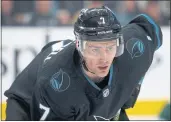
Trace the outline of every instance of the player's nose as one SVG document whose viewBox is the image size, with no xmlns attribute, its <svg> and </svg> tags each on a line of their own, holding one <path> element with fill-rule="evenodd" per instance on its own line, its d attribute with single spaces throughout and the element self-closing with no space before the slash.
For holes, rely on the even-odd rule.
<svg viewBox="0 0 171 122">
<path fill-rule="evenodd" d="M 104 50 L 102 53 L 101 51 L 100 58 L 101 62 L 107 62 L 107 54 Z"/>
</svg>

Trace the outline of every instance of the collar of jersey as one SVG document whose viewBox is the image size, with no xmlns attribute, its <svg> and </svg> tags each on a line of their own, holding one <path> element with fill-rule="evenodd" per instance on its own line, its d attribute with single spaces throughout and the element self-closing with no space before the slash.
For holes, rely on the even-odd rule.
<svg viewBox="0 0 171 122">
<path fill-rule="evenodd" d="M 85 77 L 91 85 L 95 88 L 100 91 L 102 89 L 98 87 L 93 81 L 89 79 L 87 75 L 83 72 L 83 73 Z M 110 86 L 112 81 L 113 73 L 113 67 L 114 69 L 113 63 L 110 68 L 110 69 L 109 73 L 110 71 L 109 75 L 108 86 Z"/>
</svg>

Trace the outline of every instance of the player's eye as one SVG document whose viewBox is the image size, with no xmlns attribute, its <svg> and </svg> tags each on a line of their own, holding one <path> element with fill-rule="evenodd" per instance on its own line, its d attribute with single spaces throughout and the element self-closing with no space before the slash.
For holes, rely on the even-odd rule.
<svg viewBox="0 0 171 122">
<path fill-rule="evenodd" d="M 108 47 L 108 50 L 112 50 L 114 48 L 112 47 Z"/>
<path fill-rule="evenodd" d="M 92 52 L 97 53 L 99 52 L 99 49 L 98 48 L 94 48 L 93 50 L 92 48 Z"/>
<path fill-rule="evenodd" d="M 108 46 L 107 50 L 110 51 L 114 49 L 114 45 L 109 47 Z"/>
</svg>

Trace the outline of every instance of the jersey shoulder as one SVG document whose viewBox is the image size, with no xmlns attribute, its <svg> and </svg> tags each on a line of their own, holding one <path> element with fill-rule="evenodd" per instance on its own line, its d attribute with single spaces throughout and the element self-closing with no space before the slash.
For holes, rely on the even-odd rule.
<svg viewBox="0 0 171 122">
<path fill-rule="evenodd" d="M 59 65 L 58 63 L 61 63 L 64 57 L 66 58 L 66 55 L 69 55 L 72 51 L 73 49 L 74 51 L 74 45 L 75 47 L 74 41 L 67 39 L 69 40 L 63 40 L 50 42 L 43 47 L 41 51 L 41 54 L 42 52 L 44 56 L 43 57 L 43 61 L 42 66 L 45 67 L 50 65 L 54 63 L 58 64 Z M 64 44 L 65 42 L 65 46 Z"/>
<path fill-rule="evenodd" d="M 123 35 L 124 41 L 124 47 L 125 45 L 124 53 L 121 57 L 128 61 L 133 66 L 139 62 L 139 63 L 141 62 L 148 67 L 151 63 L 153 58 L 154 52 L 161 47 L 162 43 L 162 33 L 161 29 L 157 23 L 149 16 L 145 14 L 141 14 L 137 16 L 126 25 L 122 28 Z"/>
<path fill-rule="evenodd" d="M 72 40 L 68 39 L 64 40 L 58 40 L 47 43 L 41 50 L 41 52 L 45 51 L 47 49 L 51 49 L 52 51 L 52 46 L 58 44 L 58 46 L 60 42 L 61 43 L 64 45 L 69 44 L 67 43 L 74 42 Z M 56 50 L 57 50 L 57 49 L 56 48 Z"/>
<path fill-rule="evenodd" d="M 129 22 L 127 26 L 130 26 L 128 25 L 132 24 L 138 29 L 136 29 L 139 34 L 144 34 L 144 35 L 148 41 L 151 41 L 153 45 L 155 51 L 156 50 L 160 48 L 162 44 L 163 36 L 162 31 L 159 24 L 150 16 L 146 14 L 140 14 L 138 15 Z"/>
<path fill-rule="evenodd" d="M 48 99 L 49 99 L 53 100 L 51 101 L 49 102 L 53 103 L 52 101 L 59 101 L 56 104 L 67 105 L 65 104 L 69 102 L 65 100 L 70 98 L 70 101 L 72 96 L 71 94 L 76 90 L 75 86 L 76 87 L 75 83 L 76 81 L 76 77 L 74 61 L 73 57 L 75 49 L 75 42 L 72 42 L 59 48 L 60 49 L 54 48 L 56 47 L 58 43 L 54 43 L 48 47 L 46 47 L 43 49 L 44 51 L 48 49 L 49 48 L 53 48 L 47 55 L 46 57 L 45 55 L 44 61 L 40 70 L 39 71 L 38 81 L 36 85 L 40 88 L 43 93 L 43 97 L 44 96 Z M 68 96 L 70 93 L 71 97 Z M 60 101 L 59 99 L 60 97 Z"/>
<path fill-rule="evenodd" d="M 124 41 L 124 46 L 125 46 L 123 55 L 122 55 L 116 59 L 118 59 L 118 65 L 120 70 L 124 70 L 122 71 L 127 74 L 128 73 L 133 75 L 129 75 L 131 80 L 129 81 L 138 83 L 139 80 L 145 75 L 153 61 L 154 52 L 161 47 L 162 41 L 162 34 L 161 29 L 157 23 L 149 16 L 145 14 L 141 14 L 137 16 L 126 25 L 122 28 L 123 35 Z"/>
</svg>

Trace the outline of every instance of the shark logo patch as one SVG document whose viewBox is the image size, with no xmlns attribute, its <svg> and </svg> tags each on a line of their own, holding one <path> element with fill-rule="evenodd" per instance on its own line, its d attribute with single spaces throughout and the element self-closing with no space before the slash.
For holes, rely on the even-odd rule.
<svg viewBox="0 0 171 122">
<path fill-rule="evenodd" d="M 136 57 L 141 57 L 139 56 L 143 55 L 144 51 L 145 51 L 145 47 L 143 43 L 140 39 L 135 38 L 131 38 L 133 39 L 128 40 L 126 44 L 126 48 L 129 53 L 130 54 L 132 59 Z"/>
<path fill-rule="evenodd" d="M 62 92 L 66 90 L 67 90 L 70 85 L 70 78 L 68 74 L 61 69 L 51 77 L 50 82 L 51 86 L 55 91 Z"/>
</svg>

